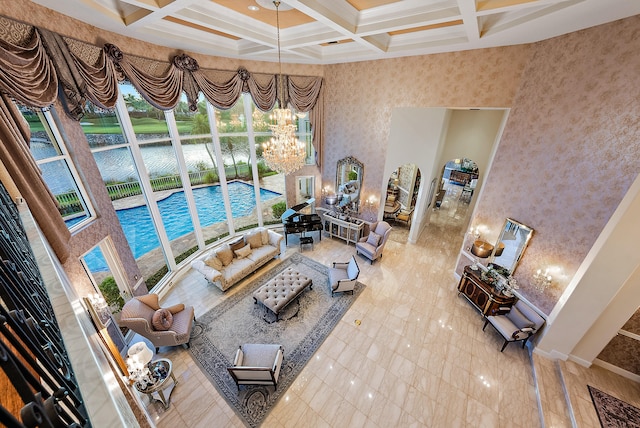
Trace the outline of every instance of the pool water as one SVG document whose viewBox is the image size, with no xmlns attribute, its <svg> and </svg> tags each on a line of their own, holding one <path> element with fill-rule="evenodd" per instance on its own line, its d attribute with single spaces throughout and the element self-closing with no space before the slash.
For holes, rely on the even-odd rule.
<svg viewBox="0 0 640 428">
<path fill-rule="evenodd" d="M 126 238 L 136 259 L 152 250 L 161 247 L 147 205 L 130 208 L 116 211 Z M 179 191 L 158 202 L 158 206 L 169 240 L 175 239 L 194 231 L 188 209 L 184 192 Z M 193 193 L 200 223 L 202 227 L 225 221 L 226 217 L 221 187 L 216 185 L 193 189 Z M 250 215 L 256 205 L 254 189 L 253 185 L 235 181 L 228 183 L 228 188 L 232 213 L 234 218 Z M 99 250 L 95 249 L 85 256 L 85 260 L 89 269 L 93 272 L 107 270 L 107 265 Z M 276 192 L 260 189 L 261 200 L 269 200 L 282 194 Z"/>
</svg>

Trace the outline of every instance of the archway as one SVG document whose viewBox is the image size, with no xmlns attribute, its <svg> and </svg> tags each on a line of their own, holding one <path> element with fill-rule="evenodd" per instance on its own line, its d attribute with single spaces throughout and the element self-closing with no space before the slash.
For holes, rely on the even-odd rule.
<svg viewBox="0 0 640 428">
<path fill-rule="evenodd" d="M 383 215 L 383 219 L 391 224 L 397 230 L 402 231 L 405 236 L 401 239 L 406 242 L 410 230 L 416 205 L 422 177 L 420 170 L 416 164 L 404 164 L 395 169 L 389 177 L 386 192 Z"/>
</svg>

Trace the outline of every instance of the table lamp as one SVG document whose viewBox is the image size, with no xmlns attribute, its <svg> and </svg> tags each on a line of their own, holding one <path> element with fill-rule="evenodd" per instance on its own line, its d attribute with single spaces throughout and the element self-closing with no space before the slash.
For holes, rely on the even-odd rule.
<svg viewBox="0 0 640 428">
<path fill-rule="evenodd" d="M 153 357 L 153 351 L 147 346 L 145 342 L 137 342 L 129 348 L 128 352 L 127 367 L 130 374 L 129 379 L 135 382 L 142 389 L 146 388 L 147 385 L 155 383 L 149 370 L 148 364 Z"/>
</svg>

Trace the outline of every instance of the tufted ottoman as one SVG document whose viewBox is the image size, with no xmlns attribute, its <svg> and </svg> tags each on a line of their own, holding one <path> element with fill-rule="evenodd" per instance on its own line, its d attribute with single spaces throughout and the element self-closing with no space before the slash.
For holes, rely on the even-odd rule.
<svg viewBox="0 0 640 428">
<path fill-rule="evenodd" d="M 256 304 L 259 301 L 266 307 L 276 314 L 276 316 L 308 286 L 312 289 L 312 280 L 290 267 L 289 267 L 252 293 Z"/>
</svg>

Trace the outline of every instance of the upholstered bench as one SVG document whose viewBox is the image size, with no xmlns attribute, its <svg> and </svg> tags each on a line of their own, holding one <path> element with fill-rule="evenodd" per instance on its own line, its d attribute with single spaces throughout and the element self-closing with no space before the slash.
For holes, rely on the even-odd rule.
<svg viewBox="0 0 640 428">
<path fill-rule="evenodd" d="M 259 301 L 266 307 L 276 314 L 276 319 L 280 312 L 304 290 L 308 286 L 312 289 L 312 280 L 290 267 L 282 272 L 252 293 L 256 305 Z"/>
</svg>

